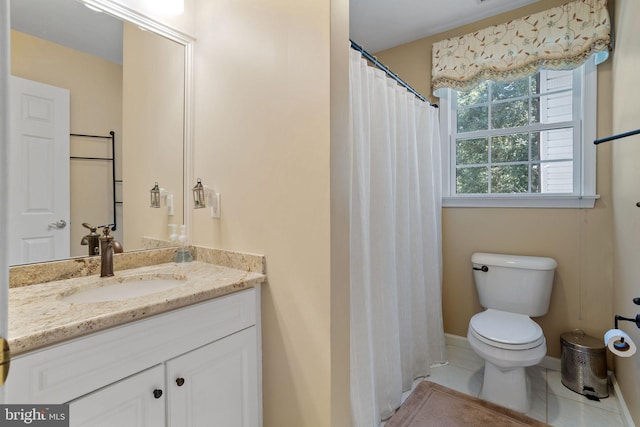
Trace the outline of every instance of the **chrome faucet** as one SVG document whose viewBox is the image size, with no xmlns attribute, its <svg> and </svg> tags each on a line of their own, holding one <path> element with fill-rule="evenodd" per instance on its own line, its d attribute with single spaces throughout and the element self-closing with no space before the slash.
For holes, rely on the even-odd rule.
<svg viewBox="0 0 640 427">
<path fill-rule="evenodd" d="M 109 226 L 103 226 L 103 236 L 100 237 L 101 272 L 99 277 L 109 277 L 114 275 L 113 270 L 113 253 L 123 253 L 123 248 L 110 234 L 111 230 Z"/>
</svg>

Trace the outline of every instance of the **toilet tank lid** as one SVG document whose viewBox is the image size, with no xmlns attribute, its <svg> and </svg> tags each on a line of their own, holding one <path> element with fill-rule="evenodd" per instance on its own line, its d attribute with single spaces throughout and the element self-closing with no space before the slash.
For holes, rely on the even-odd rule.
<svg viewBox="0 0 640 427">
<path fill-rule="evenodd" d="M 474 253 L 471 258 L 471 262 L 474 264 L 515 268 L 539 270 L 552 270 L 557 267 L 557 263 L 553 258 L 532 256 L 524 256 L 488 253 Z"/>
</svg>

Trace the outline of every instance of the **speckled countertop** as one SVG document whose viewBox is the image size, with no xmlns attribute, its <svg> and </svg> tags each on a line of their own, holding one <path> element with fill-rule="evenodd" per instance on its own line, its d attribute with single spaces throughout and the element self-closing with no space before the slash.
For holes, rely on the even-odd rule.
<svg viewBox="0 0 640 427">
<path fill-rule="evenodd" d="M 13 287 L 9 288 L 9 343 L 13 356 L 86 334 L 235 292 L 262 284 L 267 279 L 261 268 L 240 269 L 211 263 L 216 257 L 201 249 L 197 258 L 207 260 L 180 264 L 170 262 L 116 271 L 113 278 L 101 278 L 97 274 Z M 133 278 L 179 279 L 183 282 L 180 286 L 141 296 L 101 302 L 68 302 L 65 297 L 86 289 L 112 285 Z M 230 258 L 222 254 L 225 261 Z"/>
</svg>

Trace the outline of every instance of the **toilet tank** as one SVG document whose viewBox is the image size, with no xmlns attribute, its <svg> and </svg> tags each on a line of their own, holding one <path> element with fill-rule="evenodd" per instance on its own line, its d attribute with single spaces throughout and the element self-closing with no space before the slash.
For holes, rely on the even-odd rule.
<svg viewBox="0 0 640 427">
<path fill-rule="evenodd" d="M 558 265 L 554 259 L 545 257 L 521 256 L 486 253 L 474 253 L 471 258 L 474 271 L 474 277 L 480 303 L 483 307 L 527 315 L 533 317 L 545 315 L 548 311 L 555 269 Z"/>
</svg>

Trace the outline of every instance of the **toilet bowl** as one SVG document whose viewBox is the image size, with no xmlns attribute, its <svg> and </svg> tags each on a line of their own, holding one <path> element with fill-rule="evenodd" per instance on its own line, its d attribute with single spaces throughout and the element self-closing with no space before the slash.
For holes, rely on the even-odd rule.
<svg viewBox="0 0 640 427">
<path fill-rule="evenodd" d="M 557 265 L 552 258 L 476 253 L 471 257 L 480 303 L 486 310 L 476 314 L 470 320 L 467 337 L 471 348 L 485 361 L 483 382 L 480 398 L 526 414 L 530 408 L 530 386 L 525 368 L 540 363 L 546 354 L 546 341 L 541 327 L 530 318 L 546 314 L 549 304 L 554 271 Z"/>
<path fill-rule="evenodd" d="M 473 316 L 470 322 L 467 338 L 471 347 L 485 362 L 483 383 L 480 398 L 526 414 L 530 408 L 530 387 L 525 368 L 540 363 L 546 354 L 546 342 L 541 328 L 532 320 L 528 316 L 496 310 L 490 309 Z"/>
</svg>

